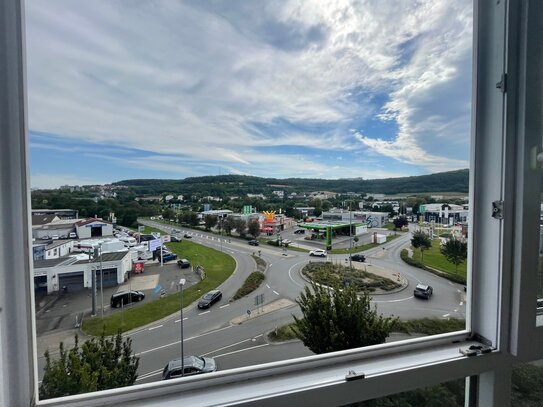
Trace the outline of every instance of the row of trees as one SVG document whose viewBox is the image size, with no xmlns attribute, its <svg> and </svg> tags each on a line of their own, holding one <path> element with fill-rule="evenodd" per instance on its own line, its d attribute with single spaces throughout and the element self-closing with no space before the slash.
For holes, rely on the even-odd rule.
<svg viewBox="0 0 543 407">
<path fill-rule="evenodd" d="M 455 272 L 458 272 L 458 266 L 467 259 L 467 244 L 466 242 L 451 236 L 445 243 L 441 245 L 440 250 L 441 254 L 451 263 L 455 265 Z M 432 242 L 429 235 L 420 230 L 414 232 L 411 241 L 412 247 L 420 250 L 421 256 L 421 261 L 424 265 L 424 251 L 430 249 L 432 246 Z"/>
</svg>

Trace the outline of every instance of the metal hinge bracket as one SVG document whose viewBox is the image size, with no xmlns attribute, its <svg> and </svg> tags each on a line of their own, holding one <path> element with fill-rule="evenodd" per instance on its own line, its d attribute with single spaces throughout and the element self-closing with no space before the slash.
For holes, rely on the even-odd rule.
<svg viewBox="0 0 543 407">
<path fill-rule="evenodd" d="M 496 84 L 496 88 L 501 90 L 500 91 L 503 93 L 505 93 L 507 89 L 506 90 L 507 84 L 507 74 L 503 73 L 501 77 L 501 80 L 497 83 Z"/>
<path fill-rule="evenodd" d="M 492 202 L 492 217 L 496 219 L 501 220 L 503 219 L 503 208 L 504 204 L 503 200 L 497 200 Z"/>
</svg>

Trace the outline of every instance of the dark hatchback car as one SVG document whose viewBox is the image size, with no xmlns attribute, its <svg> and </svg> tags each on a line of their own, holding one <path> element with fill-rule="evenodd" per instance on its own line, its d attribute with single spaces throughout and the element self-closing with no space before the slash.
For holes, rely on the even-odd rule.
<svg viewBox="0 0 543 407">
<path fill-rule="evenodd" d="M 189 268 L 191 264 L 189 260 L 185 259 L 181 259 L 177 260 L 177 263 L 180 268 Z"/>
<path fill-rule="evenodd" d="M 365 262 L 366 258 L 365 255 L 360 254 L 356 254 L 351 256 L 351 260 L 354 261 L 361 262 Z"/>
<path fill-rule="evenodd" d="M 221 291 L 217 290 L 212 290 L 207 293 L 202 297 L 198 303 L 198 308 L 203 309 L 208 308 L 216 302 L 217 302 L 222 298 L 222 294 Z"/>
<path fill-rule="evenodd" d="M 187 356 L 183 358 L 184 364 L 181 363 L 181 358 L 171 360 L 165 367 L 163 371 L 162 378 L 164 380 L 172 379 L 180 377 L 212 372 L 217 370 L 218 367 L 216 361 L 212 358 L 196 356 Z M 184 373 L 183 375 L 182 368 L 184 368 Z"/>
<path fill-rule="evenodd" d="M 137 302 L 141 301 L 145 298 L 145 294 L 140 291 L 133 290 L 131 291 L 123 291 L 115 293 L 111 296 L 110 304 L 112 308 L 120 307 L 121 305 L 125 305 L 133 302 Z"/>
<path fill-rule="evenodd" d="M 417 285 L 414 291 L 414 296 L 419 298 L 428 299 L 432 296 L 433 292 L 433 288 L 431 286 L 422 284 L 417 284 Z"/>
<path fill-rule="evenodd" d="M 183 237 L 187 239 L 191 239 L 192 237 L 192 236 L 188 234 L 184 234 Z"/>
<path fill-rule="evenodd" d="M 248 241 L 248 244 L 252 246 L 259 246 L 259 242 L 258 241 L 253 239 L 253 240 Z"/>
</svg>

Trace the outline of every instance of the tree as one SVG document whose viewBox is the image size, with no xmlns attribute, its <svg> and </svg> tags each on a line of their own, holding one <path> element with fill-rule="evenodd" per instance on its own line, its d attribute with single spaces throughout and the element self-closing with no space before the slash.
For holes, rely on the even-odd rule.
<svg viewBox="0 0 543 407">
<path fill-rule="evenodd" d="M 218 221 L 217 217 L 212 215 L 206 215 L 204 218 L 205 225 L 205 229 L 208 230 L 209 230 L 215 226 L 217 225 Z"/>
<path fill-rule="evenodd" d="M 239 219 L 234 219 L 234 228 L 238 233 L 241 237 L 245 236 L 247 225 L 246 221 L 244 219 L 238 218 Z"/>
<path fill-rule="evenodd" d="M 74 347 L 67 351 L 61 341 L 60 346 L 60 354 L 58 359 L 52 360 L 48 349 L 44 354 L 46 362 L 42 382 L 39 389 L 40 399 L 66 396 L 133 385 L 137 377 L 137 371 L 139 364 L 139 358 L 134 356 L 132 350 L 132 340 L 128 337 L 123 339 L 119 332 L 115 337 L 106 338 L 104 334 L 99 338 L 93 338 L 80 345 L 76 334 Z"/>
<path fill-rule="evenodd" d="M 248 233 L 256 239 L 259 236 L 260 232 L 260 225 L 257 219 L 251 219 L 247 224 Z"/>
<path fill-rule="evenodd" d="M 353 286 L 340 290 L 337 284 L 330 293 L 328 287 L 312 284 L 312 289 L 306 287 L 304 291 L 296 301 L 299 305 L 303 315 L 303 319 L 294 318 L 295 322 L 294 329 L 297 335 L 309 349 L 316 353 L 323 353 L 383 343 L 397 322 L 397 318 L 391 317 L 384 317 L 371 307 L 371 298 L 367 292 L 358 293 Z"/>
<path fill-rule="evenodd" d="M 455 274 L 457 271 L 458 265 L 462 263 L 467 257 L 467 243 L 453 237 L 451 237 L 446 243 L 442 245 L 440 250 L 442 254 L 446 257 L 448 261 L 455 265 Z"/>
<path fill-rule="evenodd" d="M 223 220 L 222 225 L 222 226 L 226 234 L 230 236 L 232 231 L 234 228 L 234 218 L 230 217 L 227 217 Z"/>
<path fill-rule="evenodd" d="M 322 213 L 322 209 L 319 207 L 315 207 L 314 211 L 313 209 L 313 214 L 316 218 L 317 217 L 321 216 Z"/>
<path fill-rule="evenodd" d="M 419 230 L 419 231 L 414 232 L 411 241 L 412 246 L 416 249 L 420 248 L 421 254 L 421 260 L 423 264 L 423 252 L 428 249 L 432 246 L 432 242 L 427 234 Z"/>
<path fill-rule="evenodd" d="M 167 220 L 171 220 L 175 219 L 175 212 L 174 210 L 170 208 L 166 208 L 162 213 L 162 215 L 163 219 Z"/>
<path fill-rule="evenodd" d="M 401 216 L 397 218 L 393 221 L 395 229 L 403 229 L 401 228 L 408 225 L 408 223 L 407 219 L 405 216 Z"/>
</svg>

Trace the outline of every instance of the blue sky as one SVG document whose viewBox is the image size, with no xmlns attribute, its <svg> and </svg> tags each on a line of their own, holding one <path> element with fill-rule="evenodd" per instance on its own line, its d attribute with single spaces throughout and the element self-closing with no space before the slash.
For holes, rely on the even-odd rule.
<svg viewBox="0 0 543 407">
<path fill-rule="evenodd" d="M 31 185 L 40 188 L 112 182 L 132 178 L 173 178 L 230 173 L 272 177 L 377 178 L 425 174 L 468 167 L 471 86 L 472 8 L 470 0 L 364 1 L 191 1 L 145 2 L 134 0 L 100 0 L 89 2 L 26 0 L 26 6 Z"/>
</svg>

